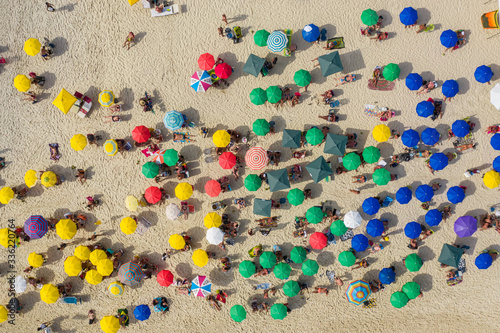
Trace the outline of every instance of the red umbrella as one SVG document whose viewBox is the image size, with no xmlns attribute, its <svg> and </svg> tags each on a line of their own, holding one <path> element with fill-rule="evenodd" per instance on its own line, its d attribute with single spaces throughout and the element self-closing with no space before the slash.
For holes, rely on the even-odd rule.
<svg viewBox="0 0 500 333">
<path fill-rule="evenodd" d="M 162 286 L 163 286 L 167 287 L 173 283 L 174 276 L 173 275 L 169 270 L 161 270 L 157 275 L 157 282 Z"/>
<path fill-rule="evenodd" d="M 221 63 L 223 64 L 218 64 L 215 68 L 215 74 L 220 78 L 225 79 L 229 77 L 232 73 L 232 67 L 225 63 Z"/>
<path fill-rule="evenodd" d="M 159 188 L 154 186 L 150 186 L 152 187 L 147 188 L 144 195 L 146 199 L 149 203 L 154 204 L 160 201 L 162 196 L 162 194 Z"/>
<path fill-rule="evenodd" d="M 214 180 L 209 180 L 205 185 L 205 192 L 211 197 L 217 197 L 221 191 L 221 188 L 220 183 Z"/>
<path fill-rule="evenodd" d="M 236 164 L 236 157 L 233 153 L 229 152 L 225 152 L 219 156 L 219 165 L 224 169 L 232 169 Z"/>
<path fill-rule="evenodd" d="M 205 53 L 200 56 L 198 60 L 198 64 L 201 70 L 211 70 L 213 67 L 215 63 L 214 57 L 210 54 L 209 53 Z"/>
<path fill-rule="evenodd" d="M 312 248 L 321 250 L 322 249 L 326 246 L 327 242 L 327 238 L 324 233 L 316 232 L 312 234 L 309 241 Z"/>
<path fill-rule="evenodd" d="M 150 137 L 150 132 L 148 128 L 144 126 L 141 125 L 134 128 L 134 129 L 132 132 L 132 139 L 139 143 L 143 143 L 147 141 Z"/>
</svg>

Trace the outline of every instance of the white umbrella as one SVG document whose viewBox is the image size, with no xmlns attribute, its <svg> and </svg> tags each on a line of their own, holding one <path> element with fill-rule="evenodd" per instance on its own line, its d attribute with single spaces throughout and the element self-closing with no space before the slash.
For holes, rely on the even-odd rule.
<svg viewBox="0 0 500 333">
<path fill-rule="evenodd" d="M 27 287 L 27 284 L 25 279 L 21 276 L 17 276 L 15 279 L 15 292 L 17 293 L 21 293 L 25 291 Z"/>
<path fill-rule="evenodd" d="M 494 105 L 497 110 L 500 110 L 500 83 L 498 83 L 491 89 L 490 94 L 490 102 Z"/>
<path fill-rule="evenodd" d="M 210 244 L 216 245 L 220 244 L 223 241 L 224 237 L 224 232 L 220 229 L 215 227 L 211 227 L 213 228 L 208 229 L 206 236 L 207 239 Z"/>
<path fill-rule="evenodd" d="M 362 218 L 358 211 L 349 211 L 344 217 L 344 222 L 345 226 L 349 228 L 354 229 L 360 226 L 362 221 Z"/>
<path fill-rule="evenodd" d="M 167 205 L 166 212 L 167 218 L 173 220 L 177 219 L 180 214 L 180 210 L 177 205 L 176 205 L 172 203 L 168 207 Z"/>
</svg>

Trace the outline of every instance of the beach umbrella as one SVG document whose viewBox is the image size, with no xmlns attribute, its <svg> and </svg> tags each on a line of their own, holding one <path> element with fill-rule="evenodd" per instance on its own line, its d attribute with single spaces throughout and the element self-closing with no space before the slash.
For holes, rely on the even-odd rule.
<svg viewBox="0 0 500 333">
<path fill-rule="evenodd" d="M 302 190 L 298 189 L 293 189 L 289 191 L 287 195 L 287 201 L 293 206 L 297 206 L 303 203 L 304 199 L 304 193 Z"/>
<path fill-rule="evenodd" d="M 177 111 L 173 110 L 166 113 L 163 119 L 163 122 L 166 129 L 173 131 L 177 130 L 181 128 L 185 121 L 185 119 L 184 115 Z"/>
<path fill-rule="evenodd" d="M 123 284 L 115 281 L 109 284 L 108 289 L 112 295 L 116 296 L 120 296 L 122 295 L 124 290 L 123 288 Z"/>
<path fill-rule="evenodd" d="M 323 233 L 319 232 L 316 232 L 312 234 L 309 240 L 309 242 L 312 248 L 315 249 L 321 250 L 322 249 L 327 245 L 327 238 Z"/>
<path fill-rule="evenodd" d="M 230 142 L 231 138 L 229 133 L 225 130 L 219 130 L 215 132 L 213 136 L 213 142 L 217 148 L 218 147 L 223 148 L 227 146 Z"/>
<path fill-rule="evenodd" d="M 219 64 L 216 66 L 214 71 L 216 75 L 220 78 L 225 79 L 229 78 L 232 73 L 233 70 L 231 66 L 226 63 L 221 63 L 223 64 Z"/>
<path fill-rule="evenodd" d="M 301 131 L 297 130 L 285 129 L 283 130 L 282 145 L 283 147 L 296 148 L 300 148 L 301 142 Z"/>
<path fill-rule="evenodd" d="M 456 137 L 464 137 L 468 135 L 470 131 L 470 125 L 464 120 L 456 120 L 452 125 L 452 131 Z"/>
<path fill-rule="evenodd" d="M 287 281 L 283 286 L 283 291 L 285 295 L 289 297 L 293 297 L 299 294 L 300 290 L 300 287 L 298 282 L 291 280 L 289 281 Z"/>
<path fill-rule="evenodd" d="M 246 315 L 247 315 L 246 311 L 244 307 L 240 305 L 235 305 L 231 307 L 230 314 L 231 318 L 236 322 L 241 322 L 246 319 Z"/>
<path fill-rule="evenodd" d="M 190 198 L 193 193 L 193 186 L 188 183 L 184 182 L 182 182 L 177 185 L 175 189 L 175 194 L 178 199 L 182 200 L 186 200 Z"/>
<path fill-rule="evenodd" d="M 252 90 L 250 94 L 250 101 L 255 105 L 260 105 L 264 104 L 267 100 L 267 95 L 265 90 L 261 88 L 256 88 Z"/>
<path fill-rule="evenodd" d="M 166 215 L 168 219 L 172 220 L 176 220 L 180 215 L 180 210 L 177 205 L 176 205 L 172 203 L 166 207 Z"/>
<path fill-rule="evenodd" d="M 442 214 L 439 210 L 435 209 L 432 209 L 427 212 L 425 216 L 425 222 L 430 226 L 437 226 L 442 220 Z"/>
<path fill-rule="evenodd" d="M 246 177 L 245 176 L 244 184 L 245 188 L 249 191 L 257 191 L 261 186 L 262 182 L 260 178 L 256 175 L 255 174 L 251 174 Z"/>
<path fill-rule="evenodd" d="M 441 33 L 440 40 L 441 43 L 444 47 L 449 48 L 453 47 L 457 44 L 458 40 L 457 33 L 454 31 L 450 29 L 449 29 L 447 30 L 446 30 Z"/>
<path fill-rule="evenodd" d="M 28 261 L 29 265 L 35 268 L 41 267 L 43 264 L 44 263 L 44 259 L 42 255 L 35 253 L 37 252 L 31 252 L 28 257 Z"/>
<path fill-rule="evenodd" d="M 239 273 L 245 278 L 250 278 L 254 273 L 255 275 L 256 269 L 255 264 L 251 261 L 247 260 L 243 260 L 239 265 Z"/>
<path fill-rule="evenodd" d="M 63 239 L 72 239 L 76 233 L 77 231 L 76 223 L 69 219 L 61 219 L 56 225 L 56 232 L 62 240 Z"/>
<path fill-rule="evenodd" d="M 313 24 L 308 24 L 310 25 L 306 25 L 302 31 L 302 35 L 303 39 L 307 42 L 313 42 L 317 41 L 320 35 L 320 31 L 318 27 L 317 26 Z"/>
<path fill-rule="evenodd" d="M 362 208 L 365 213 L 369 215 L 374 215 L 379 211 L 380 207 L 379 199 L 378 201 L 375 197 L 370 197 L 366 199 L 365 199 L 362 205 Z"/>
<path fill-rule="evenodd" d="M 80 151 L 84 149 L 85 148 L 87 144 L 87 140 L 85 136 L 81 134 L 76 134 L 71 138 L 70 143 L 71 147 L 76 151 Z"/>
<path fill-rule="evenodd" d="M 266 89 L 266 91 L 267 101 L 272 104 L 277 103 L 281 100 L 282 96 L 282 90 L 277 86 L 271 86 Z"/>
<path fill-rule="evenodd" d="M 65 114 L 67 114 L 70 109 L 74 104 L 77 100 L 74 96 L 64 89 L 62 89 L 59 94 L 56 98 L 52 103 L 54 105 L 58 108 Z"/>
<path fill-rule="evenodd" d="M 371 219 L 367 224 L 366 228 L 366 232 L 372 237 L 376 237 L 381 236 L 385 229 L 383 222 L 378 219 Z"/>
<path fill-rule="evenodd" d="M 453 80 L 448 80 L 444 82 L 442 86 L 442 92 L 444 96 L 450 98 L 455 97 L 459 90 L 459 86 L 457 82 L 458 81 Z"/>
<path fill-rule="evenodd" d="M 345 267 L 349 267 L 355 264 L 356 258 L 354 254 L 350 251 L 344 251 L 340 253 L 338 257 L 338 260 L 341 265 Z"/>
<path fill-rule="evenodd" d="M 199 56 L 198 63 L 199 67 L 201 70 L 205 70 L 207 71 L 212 69 L 215 64 L 215 61 L 214 56 L 208 53 L 205 53 Z"/>
<path fill-rule="evenodd" d="M 434 194 L 433 190 L 431 189 L 433 188 L 428 185 L 424 184 L 418 187 L 415 192 L 415 195 L 418 200 L 422 202 L 427 202 L 431 200 L 433 198 Z"/>
<path fill-rule="evenodd" d="M 396 193 L 396 200 L 401 204 L 406 204 L 410 202 L 412 198 L 412 191 L 407 187 L 401 187 Z"/>
<path fill-rule="evenodd" d="M 287 308 L 285 305 L 278 303 L 277 303 L 272 306 L 270 311 L 271 315 L 272 318 L 276 320 L 283 320 L 287 315 Z"/>
<path fill-rule="evenodd" d="M 138 126 L 136 126 L 132 132 L 132 139 L 139 143 L 143 143 L 149 140 L 150 136 L 151 136 L 150 131 L 148 128 L 142 125 Z"/>
<path fill-rule="evenodd" d="M 179 160 L 178 152 L 174 149 L 168 149 L 163 152 L 163 162 L 169 166 L 175 166 L 176 164 Z"/>
<path fill-rule="evenodd" d="M 250 54 L 243 68 L 243 72 L 250 74 L 256 77 L 258 77 L 263 66 L 265 62 L 265 59 L 259 57 L 253 54 Z"/>
<path fill-rule="evenodd" d="M 358 305 L 362 304 L 371 295 L 371 291 L 369 283 L 363 280 L 355 280 L 349 284 L 347 288 L 346 293 L 347 300 L 351 303 Z"/>
<path fill-rule="evenodd" d="M 108 157 L 109 156 L 115 156 L 118 151 L 118 145 L 116 141 L 111 139 L 105 142 L 103 146 L 104 150 Z"/>
<path fill-rule="evenodd" d="M 138 200 L 133 196 L 127 196 L 125 202 L 126 206 L 129 211 L 137 211 L 138 205 Z"/>
<path fill-rule="evenodd" d="M 370 9 L 367 9 L 362 12 L 361 17 L 362 23 L 368 26 L 371 26 L 376 24 L 378 20 L 378 15 L 374 10 Z"/>
<path fill-rule="evenodd" d="M 296 85 L 300 87 L 304 87 L 310 84 L 311 82 L 311 75 L 308 71 L 301 69 L 297 71 L 296 71 L 294 75 L 294 81 Z"/>
<path fill-rule="evenodd" d="M 204 223 L 205 227 L 209 229 L 212 228 L 217 228 L 222 224 L 222 220 L 220 215 L 215 212 L 209 212 L 204 218 Z"/>
<path fill-rule="evenodd" d="M 16 236 L 14 232 L 8 228 L 3 228 L 1 229 L 0 230 L 0 245 L 1 245 L 6 248 L 14 248 Z"/>
<path fill-rule="evenodd" d="M 194 264 L 199 267 L 205 267 L 208 262 L 208 256 L 207 252 L 201 249 L 198 249 L 194 251 L 192 255 L 192 259 Z"/>
<path fill-rule="evenodd" d="M 130 235 L 134 233 L 137 227 L 137 223 L 133 218 L 129 217 L 126 217 L 122 219 L 120 223 L 120 228 L 123 233 L 127 235 Z"/>
<path fill-rule="evenodd" d="M 462 216 L 455 221 L 454 228 L 455 233 L 461 238 L 468 237 L 473 235 L 477 229 L 477 221 L 474 217 L 470 216 Z"/>
<path fill-rule="evenodd" d="M 159 167 L 156 163 L 149 161 L 151 162 L 146 162 L 142 167 L 142 172 L 145 177 L 151 179 L 158 175 L 159 171 Z"/>
<path fill-rule="evenodd" d="M 252 170 L 259 170 L 267 166 L 268 162 L 267 152 L 261 147 L 252 147 L 246 152 L 245 157 L 245 162 L 248 167 Z"/>
<path fill-rule="evenodd" d="M 148 203 L 154 204 L 160 201 L 162 197 L 162 194 L 160 188 L 154 186 L 150 186 L 150 187 L 146 189 L 144 197 Z"/>
<path fill-rule="evenodd" d="M 140 0 L 128 0 L 128 2 L 130 5 L 131 6 L 138 2 Z"/>
<path fill-rule="evenodd" d="M 491 189 L 498 187 L 500 184 L 500 176 L 499 172 L 492 170 L 491 170 L 484 174 L 483 181 L 485 185 L 485 186 Z"/>
<path fill-rule="evenodd" d="M 264 136 L 269 133 L 270 129 L 270 125 L 268 121 L 264 119 L 258 119 L 253 123 L 252 128 L 254 133 L 258 136 Z"/>
<path fill-rule="evenodd" d="M 492 264 L 492 260 L 493 262 L 491 255 L 488 253 L 481 253 L 480 255 L 476 257 L 475 262 L 476 267 L 479 269 L 485 269 L 489 268 Z"/>
<path fill-rule="evenodd" d="M 360 226 L 362 221 L 362 218 L 358 211 L 349 211 L 344 217 L 344 222 L 346 227 L 353 229 L 354 229 Z"/>
<path fill-rule="evenodd" d="M 29 38 L 29 39 L 25 41 L 23 49 L 27 55 L 33 56 L 37 55 L 40 51 L 41 47 L 41 44 L 37 39 L 33 38 Z"/>
<path fill-rule="evenodd" d="M 233 153 L 229 152 L 223 152 L 219 157 L 219 165 L 224 169 L 232 169 L 236 164 L 236 157 Z"/>
<path fill-rule="evenodd" d="M 270 217 L 271 213 L 272 201 L 270 200 L 265 200 L 256 198 L 255 200 L 254 198 L 253 212 L 255 215 L 259 215 L 267 217 Z"/>
<path fill-rule="evenodd" d="M 362 155 L 365 162 L 370 163 L 370 164 L 377 163 L 380 158 L 380 150 L 377 148 L 373 146 L 368 146 L 370 147 L 367 147 L 363 150 Z"/>
<path fill-rule="evenodd" d="M 205 92 L 212 84 L 212 79 L 210 75 L 207 71 L 197 71 L 191 76 L 190 81 L 190 86 L 197 92 Z"/>
<path fill-rule="evenodd" d="M 100 260 L 107 259 L 107 255 L 105 251 L 99 249 L 95 249 L 97 250 L 94 250 L 90 253 L 89 258 L 90 262 L 96 267 Z"/>
<path fill-rule="evenodd" d="M 419 74 L 415 73 L 412 73 L 408 75 L 405 80 L 405 83 L 408 89 L 414 91 L 419 90 L 423 84 L 423 80 L 421 76 Z"/>
<path fill-rule="evenodd" d="M 427 145 L 433 146 L 434 145 L 439 141 L 440 137 L 440 135 L 438 131 L 434 128 L 427 127 L 421 134 L 421 138 L 423 143 Z"/>
<path fill-rule="evenodd" d="M 475 80 L 481 83 L 486 83 L 490 81 L 493 76 L 493 73 L 490 67 L 485 65 L 480 65 L 482 66 L 477 67 L 474 73 Z"/>
<path fill-rule="evenodd" d="M 101 319 L 100 324 L 101 330 L 105 332 L 106 333 L 116 333 L 120 328 L 121 327 L 118 318 L 114 316 L 106 316 Z"/>
<path fill-rule="evenodd" d="M 405 306 L 408 302 L 409 300 L 408 296 L 404 293 L 400 291 L 399 291 L 392 293 L 390 300 L 391 304 L 396 308 L 401 308 Z"/>
<path fill-rule="evenodd" d="M 0 191 L 0 203 L 4 204 L 5 205 L 9 203 L 13 198 L 14 197 L 14 193 L 12 189 L 9 187 L 3 187 Z"/>
<path fill-rule="evenodd" d="M 302 263 L 306 260 L 307 252 L 302 246 L 296 246 L 291 250 L 290 255 L 290 259 L 295 263 Z"/>
<path fill-rule="evenodd" d="M 388 65 L 384 67 L 383 72 L 383 77 L 388 81 L 393 81 L 399 78 L 400 70 L 399 66 L 397 64 L 393 63 L 389 63 Z"/>
<path fill-rule="evenodd" d="M 310 207 L 306 212 L 305 216 L 308 222 L 314 224 L 321 223 L 324 217 L 324 214 L 321 208 L 317 206 L 312 206 L 314 207 Z"/>
<path fill-rule="evenodd" d="M 379 142 L 383 142 L 387 141 L 390 137 L 391 136 L 391 132 L 388 126 L 384 125 L 385 124 L 382 124 L 375 126 L 372 132 L 372 135 L 375 140 Z"/>
<path fill-rule="evenodd" d="M 387 284 L 388 285 L 394 282 L 395 281 L 396 275 L 394 271 L 390 268 L 383 268 L 379 273 L 378 277 L 379 281 L 383 284 Z"/>
<path fill-rule="evenodd" d="M 434 153 L 436 154 L 432 154 L 429 160 L 429 164 L 431 168 L 437 171 L 440 170 L 444 169 L 448 164 L 448 158 L 445 154 L 441 153 Z"/>
<path fill-rule="evenodd" d="M 356 252 L 360 252 L 364 251 L 368 248 L 369 244 L 368 238 L 365 236 L 361 234 L 357 234 L 359 235 L 355 235 L 351 240 L 351 246 Z"/>
<path fill-rule="evenodd" d="M 458 265 L 463 254 L 464 250 L 448 244 L 443 244 L 443 246 L 442 250 L 438 259 L 438 262 L 442 263 L 446 265 L 454 267 L 458 269 Z"/>
<path fill-rule="evenodd" d="M 416 23 L 418 19 L 418 15 L 417 10 L 411 7 L 407 7 L 403 9 L 403 11 L 399 14 L 400 22 L 406 26 L 410 26 L 416 24 Z"/>
<path fill-rule="evenodd" d="M 76 247 L 74 251 L 74 256 L 81 260 L 89 260 L 91 252 L 88 246 L 81 245 L 77 247 Z"/>
<path fill-rule="evenodd" d="M 404 229 L 404 230 L 406 237 L 410 238 L 411 239 L 415 239 L 419 237 L 422 231 L 422 227 L 419 223 L 415 222 L 410 222 L 408 223 L 407 223 Z"/>
<path fill-rule="evenodd" d="M 491 89 L 490 94 L 490 101 L 494 106 L 497 110 L 500 110 L 500 83 L 498 83 Z"/>
<path fill-rule="evenodd" d="M 463 189 L 461 187 L 457 186 L 452 186 L 454 187 L 449 188 L 447 192 L 447 197 L 450 202 L 454 204 L 455 204 L 459 203 L 463 201 L 465 197 L 465 193 Z"/>
<path fill-rule="evenodd" d="M 160 286 L 168 287 L 169 286 L 173 283 L 174 277 L 172 273 L 168 270 L 162 269 L 157 275 L 157 282 L 158 282 Z"/>
<path fill-rule="evenodd" d="M 421 117 L 426 118 L 432 115 L 434 111 L 435 108 L 433 103 L 429 101 L 422 101 L 417 104 L 416 109 L 417 114 Z"/>
<path fill-rule="evenodd" d="M 42 185 L 44 185 L 46 188 L 51 187 L 55 185 L 57 181 L 57 177 L 55 173 L 51 171 L 46 171 L 40 177 Z"/>
<path fill-rule="evenodd" d="M 34 187 L 38 178 L 37 179 L 37 174 L 35 170 L 28 170 L 25 174 L 24 179 L 26 186 L 28 186 L 30 188 Z"/>
<path fill-rule="evenodd" d="M 319 266 L 317 262 L 315 260 L 311 260 L 309 259 L 302 263 L 302 267 L 301 267 L 303 274 L 307 276 L 311 276 L 315 275 L 318 271 L 319 270 Z"/>
<path fill-rule="evenodd" d="M 288 43 L 288 39 L 284 32 L 277 30 L 275 30 L 268 36 L 267 43 L 268 48 L 273 52 L 282 52 L 286 47 Z"/>
<path fill-rule="evenodd" d="M 420 295 L 421 291 L 420 285 L 412 281 L 410 281 L 403 285 L 402 292 L 405 293 L 409 300 L 414 299 L 415 299 Z"/>
<path fill-rule="evenodd" d="M 96 285 L 102 282 L 103 276 L 96 271 L 98 270 L 92 269 L 85 273 L 85 278 L 87 282 L 93 285 Z"/>
<path fill-rule="evenodd" d="M 118 277 L 121 283 L 132 287 L 140 283 L 143 277 L 143 273 L 140 266 L 137 264 L 133 262 L 129 262 L 120 266 L 118 273 Z"/>
<path fill-rule="evenodd" d="M 272 268 L 275 264 L 276 266 L 276 255 L 272 252 L 268 251 L 264 251 L 260 256 L 259 261 L 260 265 L 264 268 Z"/>
<path fill-rule="evenodd" d="M 16 293 L 21 293 L 25 291 L 27 287 L 27 283 L 24 277 L 20 276 L 16 276 L 14 283 L 14 288 Z"/>
<path fill-rule="evenodd" d="M 33 215 L 25 221 L 24 226 L 24 232 L 25 232 L 27 236 L 29 236 L 31 240 L 36 239 L 38 239 L 42 237 L 47 233 L 48 229 L 48 223 L 46 219 L 39 215 Z"/>
<path fill-rule="evenodd" d="M 49 283 L 48 284 L 44 284 L 41 290 L 40 291 L 40 296 L 42 301 L 48 304 L 50 304 L 54 303 L 58 300 L 60 296 L 59 291 L 57 287 Z"/>
<path fill-rule="evenodd" d="M 103 276 L 107 276 L 111 275 L 114 270 L 113 261 L 109 259 L 101 259 L 98 263 L 96 268 L 98 273 Z"/>
<path fill-rule="evenodd" d="M 135 319 L 139 320 L 140 321 L 144 321 L 150 318 L 151 312 L 149 306 L 144 304 L 136 307 L 133 312 Z"/>
<path fill-rule="evenodd" d="M 327 133 L 325 141 L 324 152 L 325 153 L 340 156 L 344 156 L 347 142 L 347 136 L 328 133 Z"/>
<path fill-rule="evenodd" d="M 359 155 L 354 152 L 352 152 L 347 154 L 346 154 L 342 162 L 344 167 L 348 170 L 354 170 L 358 168 L 361 164 L 361 159 Z"/>
<path fill-rule="evenodd" d="M 413 254 L 408 255 L 405 259 L 405 265 L 407 269 L 411 272 L 414 272 L 419 271 L 423 264 L 422 260 L 421 259 L 418 255 L 413 253 Z"/>
<path fill-rule="evenodd" d="M 330 232 L 336 236 L 340 236 L 339 237 L 343 235 L 347 232 L 348 228 L 345 226 L 344 221 L 340 220 L 337 220 L 333 222 L 330 227 Z"/>
<path fill-rule="evenodd" d="M 184 238 L 181 236 L 177 234 L 174 234 L 169 237 L 169 243 L 171 247 L 177 250 L 180 250 L 184 248 L 186 244 Z"/>
<path fill-rule="evenodd" d="M 263 47 L 263 46 L 267 46 L 267 42 L 270 34 L 269 32 L 263 29 L 256 31 L 254 35 L 254 41 L 256 45 Z"/>
<path fill-rule="evenodd" d="M 330 166 L 326 161 L 323 156 L 321 156 L 316 159 L 310 163 L 305 166 L 307 170 L 311 176 L 314 182 L 318 183 L 319 182 L 325 178 L 332 174 L 332 170 Z"/>
<path fill-rule="evenodd" d="M 196 297 L 204 297 L 208 296 L 211 292 L 212 283 L 210 282 L 206 276 L 197 276 L 196 278 L 192 280 L 191 293 Z"/>
<path fill-rule="evenodd" d="M 109 107 L 114 103 L 115 97 L 112 91 L 108 90 L 102 90 L 98 97 L 98 100 L 101 105 L 101 106 L 108 107 Z"/>
<path fill-rule="evenodd" d="M 332 74 L 339 72 L 343 70 L 343 66 L 338 51 L 336 51 L 331 53 L 323 55 L 319 57 L 318 58 L 318 62 L 323 76 L 325 77 Z"/>
<path fill-rule="evenodd" d="M 8 317 L 8 310 L 2 305 L 0 305 L 0 323 L 7 321 Z"/>
<path fill-rule="evenodd" d="M 274 268 L 274 273 L 275 277 L 279 279 L 284 280 L 289 278 L 291 272 L 291 268 L 289 264 L 283 263 L 278 263 Z"/>
<path fill-rule="evenodd" d="M 493 149 L 498 150 L 500 150 L 500 135 L 498 132 L 491 137 L 490 143 Z"/>
<path fill-rule="evenodd" d="M 17 75 L 14 79 L 14 86 L 17 90 L 21 92 L 25 92 L 29 90 L 31 86 L 31 82 L 29 78 L 27 76 L 23 75 L 19 74 L 21 75 Z"/>
<path fill-rule="evenodd" d="M 377 169 L 373 174 L 373 180 L 376 184 L 380 186 L 387 185 L 391 179 L 391 175 L 389 171 L 385 169 Z"/>
<path fill-rule="evenodd" d="M 220 194 L 221 190 L 221 186 L 220 183 L 215 180 L 209 180 L 205 185 L 205 192 L 211 197 L 216 197 Z"/>
<path fill-rule="evenodd" d="M 420 136 L 419 136 L 418 132 L 412 129 L 407 129 L 409 130 L 405 130 L 401 136 L 402 143 L 406 146 L 411 148 L 417 146 L 420 140 Z"/>
<path fill-rule="evenodd" d="M 79 259 L 75 256 L 70 256 L 65 259 L 64 264 L 64 270 L 68 276 L 78 276 L 82 270 L 82 263 L 80 259 Z"/>
</svg>

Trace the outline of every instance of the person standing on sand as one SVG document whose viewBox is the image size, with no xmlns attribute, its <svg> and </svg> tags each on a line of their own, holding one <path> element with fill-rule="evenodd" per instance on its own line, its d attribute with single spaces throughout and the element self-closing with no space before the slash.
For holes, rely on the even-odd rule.
<svg viewBox="0 0 500 333">
<path fill-rule="evenodd" d="M 127 50 L 129 50 L 132 42 L 134 41 L 135 36 L 133 32 L 129 32 L 129 33 L 124 44 L 123 43 L 123 47 L 127 46 Z"/>
<path fill-rule="evenodd" d="M 223 14 L 222 16 L 222 20 L 227 26 L 228 24 L 227 18 L 225 14 Z"/>
<path fill-rule="evenodd" d="M 222 27 L 218 27 L 218 30 L 219 36 L 224 37 L 223 27 L 222 29 Z"/>
<path fill-rule="evenodd" d="M 53 5 L 47 2 L 46 3 L 45 2 L 47 11 L 51 12 L 55 12 L 55 9 Z"/>
</svg>

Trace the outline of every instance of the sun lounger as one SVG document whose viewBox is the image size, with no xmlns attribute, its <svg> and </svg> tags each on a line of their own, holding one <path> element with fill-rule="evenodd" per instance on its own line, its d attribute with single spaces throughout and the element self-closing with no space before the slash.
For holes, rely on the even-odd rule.
<svg viewBox="0 0 500 333">
<path fill-rule="evenodd" d="M 389 206 L 389 205 L 393 200 L 394 199 L 388 196 L 384 199 L 384 200 L 381 205 L 381 207 L 385 207 Z"/>
<path fill-rule="evenodd" d="M 284 29 L 284 32 L 287 37 L 288 41 L 286 48 L 283 51 L 285 56 L 291 56 L 292 51 L 291 48 L 291 43 L 292 39 L 293 31 L 292 29 Z"/>
<path fill-rule="evenodd" d="M 234 43 L 238 43 L 240 39 L 241 38 L 243 37 L 240 26 L 235 26 L 233 27 L 234 33 L 234 37 L 233 41 Z"/>
<path fill-rule="evenodd" d="M 338 37 L 336 38 L 332 38 L 327 40 L 327 45 L 330 45 L 328 44 L 333 43 L 333 45 L 331 49 L 340 49 L 345 48 L 344 40 L 343 37 Z"/>
<path fill-rule="evenodd" d="M 157 17 L 171 15 L 179 13 L 179 10 L 178 5 L 174 4 L 175 5 L 168 6 L 163 8 L 163 11 L 160 13 L 158 13 L 155 9 L 151 9 L 151 17 Z"/>
<path fill-rule="evenodd" d="M 81 118 L 85 118 L 85 117 L 90 110 L 92 106 L 92 101 L 89 97 L 85 96 L 82 97 L 83 102 L 77 113 L 77 117 L 78 116 Z"/>
<path fill-rule="evenodd" d="M 78 301 L 81 305 L 82 303 L 81 297 L 67 296 L 69 297 L 62 297 L 59 299 L 61 303 L 72 304 L 78 305 Z"/>
<path fill-rule="evenodd" d="M 138 224 L 136 231 L 137 234 L 142 235 L 146 232 L 151 225 L 151 224 L 148 220 L 143 217 L 142 217 Z"/>
<path fill-rule="evenodd" d="M 126 326 L 130 325 L 129 324 L 130 318 L 129 320 L 128 311 L 127 309 L 118 309 L 118 311 L 117 311 L 119 316 L 124 315 L 126 316 L 126 320 L 124 324 Z"/>
</svg>

